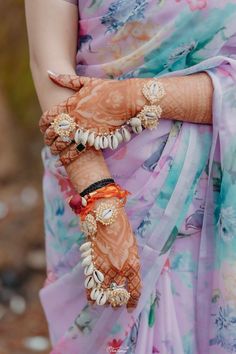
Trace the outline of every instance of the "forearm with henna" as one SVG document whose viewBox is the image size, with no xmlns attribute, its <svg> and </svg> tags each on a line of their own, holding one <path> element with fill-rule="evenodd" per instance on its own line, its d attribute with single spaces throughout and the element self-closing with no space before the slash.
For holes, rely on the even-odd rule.
<svg viewBox="0 0 236 354">
<path fill-rule="evenodd" d="M 165 91 L 165 96 L 161 99 L 160 104 L 162 111 L 161 119 L 170 119 L 203 124 L 212 124 L 212 107 L 213 87 L 211 79 L 207 73 L 199 73 L 186 76 L 174 77 L 165 77 L 158 79 L 163 83 Z M 142 88 L 145 83 L 152 79 L 131 79 L 131 89 L 130 91 L 132 96 L 131 104 L 132 102 L 132 109 L 136 114 L 141 111 L 142 107 L 149 103 L 142 94 Z"/>
<path fill-rule="evenodd" d="M 94 243 L 94 262 L 96 266 L 105 276 L 104 283 L 104 287 L 109 287 L 112 282 L 116 282 L 118 285 L 127 284 L 127 288 L 131 295 L 126 308 L 132 308 L 136 306 L 139 298 L 141 289 L 140 268 L 140 263 L 136 239 L 130 224 L 126 213 L 123 207 L 120 207 L 118 215 L 113 224 L 105 226 L 98 222 L 96 237 Z M 80 158 L 67 165 L 66 169 L 72 183 L 78 193 L 81 193 L 86 187 L 95 182 L 102 179 L 111 177 L 110 173 L 101 152 L 93 149 L 89 149 L 80 155 Z M 96 207 L 106 199 L 97 200 L 95 207 Z M 90 291 L 87 290 L 88 301 L 90 299 Z"/>
</svg>

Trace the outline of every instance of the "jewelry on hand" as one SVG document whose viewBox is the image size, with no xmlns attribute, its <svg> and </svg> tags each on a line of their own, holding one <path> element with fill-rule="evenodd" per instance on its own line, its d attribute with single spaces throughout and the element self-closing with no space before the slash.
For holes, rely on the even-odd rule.
<svg viewBox="0 0 236 354">
<path fill-rule="evenodd" d="M 159 123 L 159 119 L 161 118 L 162 110 L 161 106 L 157 104 L 165 95 L 166 93 L 163 85 L 162 82 L 156 79 L 153 79 L 145 84 L 143 87 L 142 92 L 145 98 L 149 101 L 150 105 L 145 105 L 141 111 L 137 116 L 138 120 L 139 118 L 143 127 L 151 130 L 156 128 L 157 127 Z"/>
<path fill-rule="evenodd" d="M 84 285 L 86 289 L 91 289 L 90 296 L 91 300 L 95 301 L 97 305 L 104 305 L 107 303 L 113 307 L 126 305 L 130 297 L 130 293 L 124 288 L 124 285 L 118 285 L 114 282 L 110 284 L 110 287 L 103 287 L 104 275 L 100 270 L 98 270 L 94 261 L 93 248 L 93 243 L 96 237 L 97 229 L 97 222 L 99 222 L 106 226 L 111 225 L 115 220 L 118 214 L 118 209 L 125 204 L 127 195 L 129 192 L 121 189 L 119 185 L 115 183 L 111 183 L 94 190 L 94 188 L 105 181 L 109 181 L 111 179 L 105 179 L 93 184 L 86 189 L 88 191 L 92 190 L 92 192 L 82 196 L 78 194 L 69 198 L 69 204 L 74 211 L 81 216 L 80 225 L 81 230 L 87 238 L 86 242 L 80 246 L 82 261 L 82 265 L 84 268 L 85 280 Z M 116 197 L 119 199 L 103 201 L 96 207 L 94 205 L 98 199 Z"/>
</svg>

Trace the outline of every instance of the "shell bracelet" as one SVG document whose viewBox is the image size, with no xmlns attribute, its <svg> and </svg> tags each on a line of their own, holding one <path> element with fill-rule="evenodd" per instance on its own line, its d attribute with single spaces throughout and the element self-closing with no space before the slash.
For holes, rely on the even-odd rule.
<svg viewBox="0 0 236 354">
<path fill-rule="evenodd" d="M 108 202 L 102 202 L 94 211 L 96 218 L 90 213 L 87 215 L 84 221 L 81 221 L 81 230 L 87 238 L 86 242 L 80 246 L 81 255 L 82 259 L 82 265 L 84 268 L 84 275 L 86 276 L 84 284 L 85 288 L 91 290 L 90 295 L 91 300 L 95 301 L 97 305 L 104 305 L 107 303 L 111 304 L 114 307 L 123 305 L 127 303 L 129 299 L 130 295 L 128 291 L 124 287 L 124 285 L 120 286 L 113 282 L 110 285 L 110 287 L 106 288 L 102 286 L 104 281 L 104 275 L 96 266 L 94 261 L 93 246 L 94 241 L 96 237 L 97 229 L 97 221 L 102 223 L 104 225 L 110 225 L 114 222 L 117 215 L 118 211 L 116 207 L 116 203 L 110 201 Z"/>
<path fill-rule="evenodd" d="M 131 138 L 131 133 L 129 129 L 130 125 L 133 131 L 133 132 L 137 134 L 141 133 L 143 129 L 140 118 L 134 117 L 127 121 L 125 124 L 111 132 L 99 133 L 84 128 L 75 123 L 74 119 L 70 115 L 66 113 L 60 113 L 51 124 L 55 132 L 60 136 L 62 140 L 66 142 L 70 142 L 73 140 L 78 144 L 93 146 L 96 150 L 109 148 L 115 150 L 121 142 L 124 141 L 128 142 Z M 72 133 L 74 134 L 73 139 L 72 138 Z"/>
<path fill-rule="evenodd" d="M 60 136 L 63 141 L 72 142 L 73 140 L 78 144 L 93 146 L 96 150 L 109 148 L 115 150 L 122 141 L 128 142 L 131 138 L 130 126 L 135 135 L 141 133 L 144 128 L 151 130 L 155 129 L 158 125 L 162 112 L 161 106 L 156 104 L 165 96 L 165 90 L 162 82 L 156 79 L 152 79 L 145 84 L 142 89 L 142 92 L 145 98 L 149 101 L 150 105 L 145 105 L 141 111 L 137 116 L 130 119 L 124 124 L 110 132 L 101 133 L 81 127 L 80 127 L 70 115 L 66 113 L 62 113 L 56 117 L 54 121 L 50 124 L 53 126 L 55 132 Z"/>
</svg>

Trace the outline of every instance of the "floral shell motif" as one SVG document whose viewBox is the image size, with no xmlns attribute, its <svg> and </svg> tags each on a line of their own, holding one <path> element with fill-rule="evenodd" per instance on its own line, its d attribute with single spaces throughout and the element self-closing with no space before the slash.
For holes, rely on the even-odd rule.
<svg viewBox="0 0 236 354">
<path fill-rule="evenodd" d="M 112 33 L 116 32 L 126 24 L 126 23 L 138 20 L 144 19 L 144 14 L 146 9 L 148 5 L 148 0 L 116 0 L 109 6 L 108 11 L 101 19 L 101 23 L 107 27 L 107 32 Z"/>
</svg>

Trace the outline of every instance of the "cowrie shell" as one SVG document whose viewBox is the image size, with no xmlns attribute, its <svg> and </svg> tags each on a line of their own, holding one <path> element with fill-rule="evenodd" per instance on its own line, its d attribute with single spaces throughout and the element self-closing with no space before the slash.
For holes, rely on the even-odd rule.
<svg viewBox="0 0 236 354">
<path fill-rule="evenodd" d="M 109 147 L 113 150 L 117 148 L 119 143 L 118 139 L 117 139 L 116 135 L 110 135 L 109 138 Z"/>
<path fill-rule="evenodd" d="M 84 283 L 85 287 L 85 288 L 90 289 L 94 287 L 95 283 L 93 278 L 91 275 L 86 278 Z"/>
<path fill-rule="evenodd" d="M 96 288 L 92 289 L 92 290 L 90 294 L 90 298 L 93 300 L 96 300 L 101 291 L 97 288 Z"/>
<path fill-rule="evenodd" d="M 100 139 L 100 146 L 102 149 L 106 149 L 107 148 L 109 144 L 108 139 L 106 136 L 101 136 Z"/>
<path fill-rule="evenodd" d="M 78 144 L 81 142 L 81 138 L 83 133 L 83 131 L 79 129 L 77 129 L 74 137 L 75 142 Z"/>
<path fill-rule="evenodd" d="M 94 269 L 93 274 L 94 279 L 96 283 L 102 283 L 104 281 L 104 277 L 103 273 L 96 269 Z"/>
<path fill-rule="evenodd" d="M 81 200 L 82 200 L 82 205 L 85 206 L 87 205 L 87 201 L 83 196 Z"/>
<path fill-rule="evenodd" d="M 105 304 L 107 300 L 107 296 L 105 292 L 103 291 L 97 296 L 96 301 L 97 305 L 101 305 L 101 306 Z"/>
<path fill-rule="evenodd" d="M 89 146 L 93 146 L 94 145 L 95 137 L 95 132 L 93 132 L 89 134 L 88 139 L 88 144 Z"/>
<path fill-rule="evenodd" d="M 90 255 L 86 257 L 85 257 L 82 262 L 82 266 L 84 267 L 90 265 L 92 261 L 92 256 Z"/>
<path fill-rule="evenodd" d="M 100 136 L 98 136 L 95 138 L 94 145 L 95 149 L 98 150 L 100 149 Z"/>
<path fill-rule="evenodd" d="M 131 138 L 131 135 L 129 131 L 124 127 L 122 129 L 122 133 L 124 140 L 124 141 L 128 142 Z"/>
<path fill-rule="evenodd" d="M 132 126 L 132 128 L 133 132 L 137 134 L 141 133 L 143 129 L 142 126 L 142 125 L 138 126 Z"/>
<path fill-rule="evenodd" d="M 141 125 L 141 122 L 139 118 L 134 117 L 134 119 L 133 117 L 130 121 L 131 126 L 135 126 L 136 127 Z"/>
<path fill-rule="evenodd" d="M 80 251 L 82 252 L 86 251 L 91 248 L 91 242 L 89 241 L 87 242 L 86 242 L 80 246 Z"/>
<path fill-rule="evenodd" d="M 89 133 L 89 131 L 86 131 L 82 133 L 81 136 L 81 143 L 84 145 L 86 145 L 88 139 Z"/>
<path fill-rule="evenodd" d="M 94 269 L 94 266 L 92 262 L 91 264 L 85 267 L 84 271 L 84 275 L 88 276 L 92 274 Z"/>
<path fill-rule="evenodd" d="M 92 250 L 90 248 L 89 250 L 85 251 L 81 254 L 81 257 L 84 258 L 90 255 L 91 255 Z"/>
<path fill-rule="evenodd" d="M 122 134 L 118 131 L 117 132 L 116 130 L 115 135 L 117 138 L 119 143 L 121 143 L 123 140 Z"/>
</svg>

